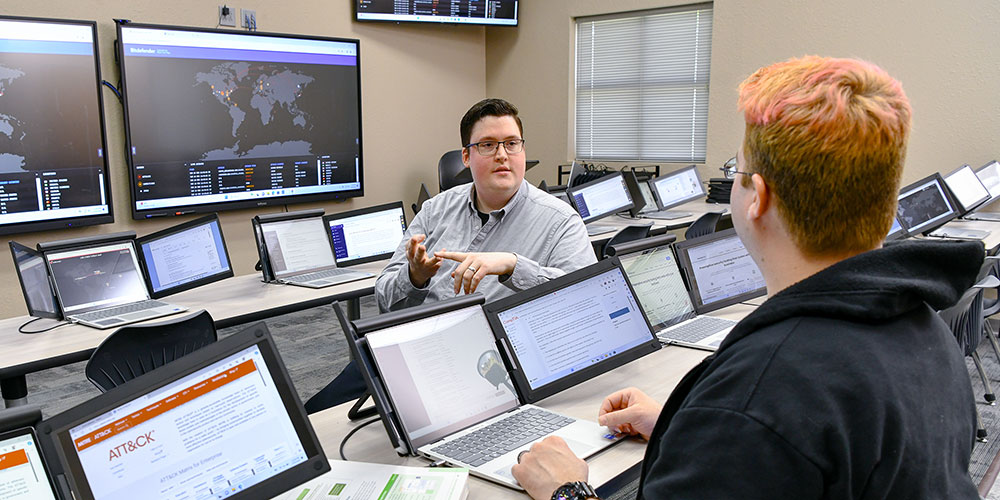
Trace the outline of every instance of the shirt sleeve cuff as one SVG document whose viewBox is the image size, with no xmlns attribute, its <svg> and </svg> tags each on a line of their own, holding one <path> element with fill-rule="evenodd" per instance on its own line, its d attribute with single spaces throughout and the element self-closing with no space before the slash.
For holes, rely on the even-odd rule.
<svg viewBox="0 0 1000 500">
<path fill-rule="evenodd" d="M 515 291 L 521 291 L 533 287 L 541 282 L 541 268 L 538 263 L 519 254 L 515 253 L 516 263 L 513 271 L 506 280 L 502 275 L 499 280 L 502 284 Z"/>
</svg>

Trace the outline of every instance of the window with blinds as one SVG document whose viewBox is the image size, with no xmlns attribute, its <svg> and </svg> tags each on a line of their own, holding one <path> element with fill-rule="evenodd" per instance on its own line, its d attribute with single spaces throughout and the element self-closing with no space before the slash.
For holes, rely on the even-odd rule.
<svg viewBox="0 0 1000 500">
<path fill-rule="evenodd" d="M 578 18 L 576 36 L 576 157 L 588 159 L 704 163 L 706 154 L 706 145 L 712 21 L 712 4 L 701 4 L 677 9 L 663 9 L 612 16 Z"/>
</svg>

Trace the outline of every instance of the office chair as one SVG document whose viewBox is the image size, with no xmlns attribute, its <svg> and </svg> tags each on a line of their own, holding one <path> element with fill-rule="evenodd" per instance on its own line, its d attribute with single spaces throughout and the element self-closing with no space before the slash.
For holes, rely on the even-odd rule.
<svg viewBox="0 0 1000 500">
<path fill-rule="evenodd" d="M 723 217 L 723 212 L 709 212 L 704 214 L 692 223 L 685 232 L 685 239 L 691 239 L 713 233 L 717 230 Z"/>
<path fill-rule="evenodd" d="M 993 326 L 988 319 L 1000 312 L 1000 287 L 991 287 L 986 290 L 992 289 L 995 292 L 988 297 L 984 292 L 983 301 L 983 325 L 985 330 L 984 334 L 988 338 L 998 360 L 1000 362 L 1000 344 L 998 344 L 997 332 L 993 330 Z M 980 273 L 979 278 L 979 282 L 988 276 L 992 276 L 1000 279 L 1000 256 L 986 256 L 983 268 Z"/>
<path fill-rule="evenodd" d="M 465 180 L 458 180 L 458 175 L 466 168 L 462 160 L 462 150 L 454 150 L 446 152 L 440 159 L 438 166 L 439 190 L 442 192 L 453 187 L 470 182 L 471 179 Z"/>
<path fill-rule="evenodd" d="M 648 237 L 652 225 L 648 224 L 646 225 L 629 225 L 620 230 L 611 238 L 603 246 L 601 258 L 606 258 L 615 255 L 615 246 L 629 242 L 638 240 L 642 240 Z"/>
<path fill-rule="evenodd" d="M 605 249 L 605 257 L 609 257 L 634 251 L 640 247 L 644 249 L 657 247 L 673 243 L 677 240 L 675 234 L 666 233 L 658 235 L 630 241 L 615 242 L 613 243 L 609 241 Z"/>
<path fill-rule="evenodd" d="M 996 398 L 994 394 L 988 377 L 983 368 L 977 348 L 982 339 L 984 331 L 983 320 L 983 295 L 984 289 L 1000 286 L 1000 280 L 993 276 L 988 276 L 965 292 L 959 301 L 954 305 L 938 312 L 939 316 L 951 329 L 964 355 L 971 357 L 983 383 L 985 390 L 984 398 L 987 403 L 994 406 Z M 977 410 L 977 441 L 986 442 L 987 433 Z"/>
<path fill-rule="evenodd" d="M 88 379 L 104 393 L 113 388 L 154 369 L 169 363 L 217 340 L 217 333 L 213 319 L 207 311 L 202 310 L 170 321 L 146 325 L 125 326 L 119 329 L 100 344 L 87 362 L 85 373 Z"/>
<path fill-rule="evenodd" d="M 422 207 L 423 203 L 429 199 L 430 199 L 429 191 L 424 183 L 421 183 L 418 191 L 418 195 L 417 199 L 415 203 L 411 204 L 411 209 L 415 217 Z"/>
</svg>

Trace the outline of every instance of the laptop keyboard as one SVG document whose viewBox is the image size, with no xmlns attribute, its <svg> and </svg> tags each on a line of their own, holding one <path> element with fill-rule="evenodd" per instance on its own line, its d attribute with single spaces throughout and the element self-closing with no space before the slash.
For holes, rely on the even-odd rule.
<svg viewBox="0 0 1000 500">
<path fill-rule="evenodd" d="M 157 300 L 147 300 L 138 302 L 87 312 L 73 316 L 84 321 L 96 322 L 100 320 L 135 312 L 161 307 L 168 307 L 171 305 Z"/>
<path fill-rule="evenodd" d="M 712 317 L 713 316 L 698 316 L 693 320 L 683 325 L 660 333 L 659 336 L 666 339 L 685 342 L 696 343 L 727 328 L 734 326 L 736 322 L 728 319 Z"/>
<path fill-rule="evenodd" d="M 309 282 L 317 280 L 346 275 L 356 274 L 357 271 L 347 269 L 335 268 L 330 268 L 332 269 L 323 270 L 287 278 L 286 281 L 303 283 L 304 282 Z"/>
<path fill-rule="evenodd" d="M 477 467 L 504 454 L 522 447 L 574 422 L 574 419 L 536 408 L 528 408 L 466 435 L 448 442 L 431 450 L 450 459 Z"/>
</svg>

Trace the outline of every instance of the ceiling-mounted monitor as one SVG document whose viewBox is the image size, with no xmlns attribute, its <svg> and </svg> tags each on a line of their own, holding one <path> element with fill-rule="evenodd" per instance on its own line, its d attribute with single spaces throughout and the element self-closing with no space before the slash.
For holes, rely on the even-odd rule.
<svg viewBox="0 0 1000 500">
<path fill-rule="evenodd" d="M 95 22 L 0 16 L 0 235 L 113 222 L 109 184 L 96 28 Z"/>
<path fill-rule="evenodd" d="M 436 1 L 408 0 L 404 1 L 390 0 L 355 0 L 356 20 L 361 21 L 416 22 L 446 24 L 459 24 L 516 26 L 518 22 L 518 0 L 488 0 Z"/>
<path fill-rule="evenodd" d="M 131 24 L 118 24 L 118 49 L 125 102 L 126 141 L 134 219 L 159 216 L 357 197 L 363 195 L 359 41 L 351 39 Z"/>
</svg>

